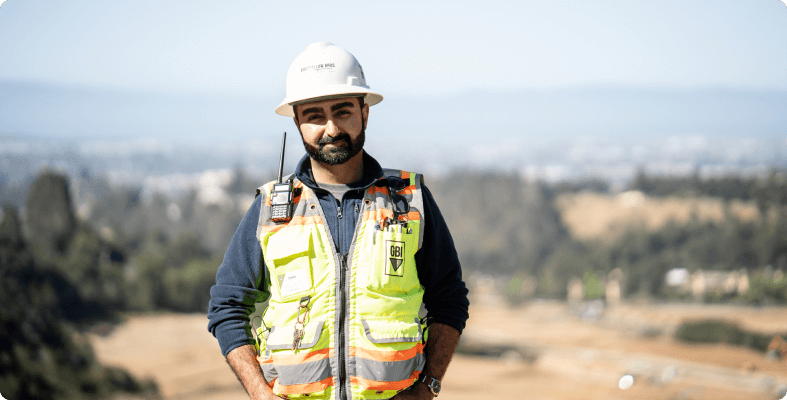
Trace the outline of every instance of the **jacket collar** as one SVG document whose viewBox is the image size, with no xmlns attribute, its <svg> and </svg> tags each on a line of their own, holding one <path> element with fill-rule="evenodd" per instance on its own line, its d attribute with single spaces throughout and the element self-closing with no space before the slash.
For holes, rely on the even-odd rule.
<svg viewBox="0 0 787 400">
<path fill-rule="evenodd" d="M 383 171 L 380 165 L 376 160 L 363 150 L 363 158 L 364 174 L 361 180 L 348 184 L 351 189 L 366 189 L 383 177 Z M 311 160 L 308 154 L 305 154 L 299 162 L 295 170 L 295 177 L 305 185 L 312 189 L 323 190 L 317 186 L 313 178 Z"/>
</svg>

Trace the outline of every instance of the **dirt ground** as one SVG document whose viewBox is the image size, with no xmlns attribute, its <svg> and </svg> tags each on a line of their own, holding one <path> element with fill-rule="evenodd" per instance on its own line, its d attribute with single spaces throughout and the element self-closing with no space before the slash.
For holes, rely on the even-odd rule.
<svg viewBox="0 0 787 400">
<path fill-rule="evenodd" d="M 652 198 L 634 190 L 614 195 L 581 192 L 561 195 L 556 201 L 556 207 L 560 211 L 563 222 L 574 237 L 581 240 L 589 240 L 598 239 L 610 241 L 634 228 L 658 229 L 670 221 L 684 223 L 693 218 L 703 221 L 722 221 L 728 212 L 742 221 L 753 221 L 759 218 L 759 212 L 754 201 L 744 202 L 736 200 L 725 203 L 722 199 L 705 197 L 693 198 L 668 197 L 664 198 Z"/>
<path fill-rule="evenodd" d="M 602 315 L 592 319 L 582 318 L 577 309 L 559 302 L 536 302 L 517 308 L 486 306 L 474 306 L 463 339 L 463 348 L 479 350 L 456 355 L 444 380 L 441 399 L 527 399 L 531 400 L 594 399 L 780 399 L 787 386 L 787 361 L 768 361 L 763 353 L 724 345 L 690 345 L 673 341 L 672 335 L 676 326 L 684 319 L 715 317 L 736 321 L 747 328 L 761 332 L 787 332 L 787 308 L 747 308 L 730 306 L 674 305 L 623 305 L 605 310 Z M 220 354 L 218 344 L 206 329 L 207 319 L 203 314 L 134 315 L 106 336 L 90 335 L 97 355 L 103 363 L 123 366 L 139 377 L 151 377 L 156 380 L 166 399 L 212 400 L 248 398 Z M 632 375 L 634 382 L 630 389 L 621 389 L 617 383 L 625 375 Z"/>
</svg>

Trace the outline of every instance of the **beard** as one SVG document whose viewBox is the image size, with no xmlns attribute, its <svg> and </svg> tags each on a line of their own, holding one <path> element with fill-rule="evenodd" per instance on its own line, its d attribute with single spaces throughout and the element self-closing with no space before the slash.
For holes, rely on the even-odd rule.
<svg viewBox="0 0 787 400">
<path fill-rule="evenodd" d="M 342 164 L 346 162 L 360 152 L 363 148 L 365 140 L 365 129 L 362 129 L 358 137 L 354 140 L 345 132 L 340 133 L 333 138 L 327 135 L 320 139 L 317 146 L 306 143 L 302 135 L 302 140 L 306 151 L 313 160 L 332 166 Z M 333 146 L 326 148 L 326 144 L 335 144 Z"/>
</svg>

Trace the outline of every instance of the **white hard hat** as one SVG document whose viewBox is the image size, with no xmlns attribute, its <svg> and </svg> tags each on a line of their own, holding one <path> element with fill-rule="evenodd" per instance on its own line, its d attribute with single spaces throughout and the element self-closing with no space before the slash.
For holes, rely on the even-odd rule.
<svg viewBox="0 0 787 400">
<path fill-rule="evenodd" d="M 370 90 L 366 83 L 362 68 L 354 56 L 345 50 L 328 42 L 320 42 L 309 45 L 305 51 L 296 57 L 288 70 L 286 82 L 286 97 L 274 111 L 279 115 L 294 117 L 293 105 L 329 98 L 352 96 L 365 96 L 365 104 L 374 105 L 382 101 L 383 96 Z"/>
</svg>

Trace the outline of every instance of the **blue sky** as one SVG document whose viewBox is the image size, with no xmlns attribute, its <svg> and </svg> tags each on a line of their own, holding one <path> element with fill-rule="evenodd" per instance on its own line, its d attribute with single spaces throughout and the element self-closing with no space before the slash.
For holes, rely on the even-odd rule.
<svg viewBox="0 0 787 400">
<path fill-rule="evenodd" d="M 313 41 L 330 41 L 352 52 L 361 61 L 372 88 L 386 95 L 435 96 L 472 90 L 499 91 L 607 86 L 632 87 L 787 89 L 787 6 L 779 0 L 721 1 L 652 1 L 414 2 L 366 2 L 164 1 L 6 0 L 0 7 L 0 80 L 20 80 L 99 88 L 116 88 L 148 91 L 217 93 L 281 98 L 284 93 L 284 78 L 290 62 Z"/>
</svg>

